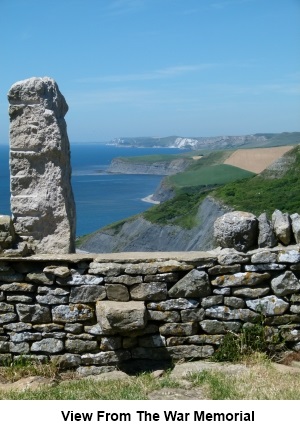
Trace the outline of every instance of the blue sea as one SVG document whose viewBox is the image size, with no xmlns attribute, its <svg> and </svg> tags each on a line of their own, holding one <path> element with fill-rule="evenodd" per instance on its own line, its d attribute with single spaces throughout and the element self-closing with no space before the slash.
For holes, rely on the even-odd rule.
<svg viewBox="0 0 300 430">
<path fill-rule="evenodd" d="M 72 185 L 76 204 L 77 218 L 77 236 L 90 233 L 104 226 L 144 211 L 153 205 L 142 201 L 143 198 L 153 193 L 163 177 L 154 175 L 133 175 L 109 174 L 105 172 L 112 159 L 121 156 L 131 156 L 155 154 L 167 154 L 182 153 L 182 150 L 171 148 L 126 148 L 111 146 L 101 143 L 71 143 Z M 0 145 L 0 214 L 10 214 L 9 167 L 9 145 Z"/>
</svg>

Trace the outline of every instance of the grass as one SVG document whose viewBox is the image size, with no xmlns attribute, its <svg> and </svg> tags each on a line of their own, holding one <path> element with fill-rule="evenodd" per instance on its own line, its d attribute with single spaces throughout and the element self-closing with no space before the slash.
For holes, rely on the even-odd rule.
<svg viewBox="0 0 300 430">
<path fill-rule="evenodd" d="M 101 381 L 94 379 L 69 379 L 63 381 L 59 380 L 59 374 L 53 365 L 24 365 L 11 368 L 0 368 L 0 380 L 13 381 L 31 374 L 49 377 L 59 382 L 56 386 L 34 389 L 27 389 L 23 391 L 5 391 L 0 389 L 0 400 L 147 400 L 149 393 L 165 388 L 186 388 L 187 382 L 172 378 L 171 374 L 168 370 L 161 378 L 155 378 L 151 373 L 145 373 L 122 380 Z M 242 362 L 245 366 L 243 371 L 229 372 L 218 370 L 195 372 L 189 374 L 186 378 L 189 384 L 188 390 L 200 387 L 206 399 L 219 400 L 300 400 L 300 372 L 294 373 L 287 372 L 283 373 L 277 370 L 273 363 L 263 354 L 256 353 L 248 357 Z"/>
<path fill-rule="evenodd" d="M 170 183 L 176 188 L 199 186 L 216 185 L 226 184 L 226 183 L 246 178 L 253 177 L 253 173 L 249 172 L 249 171 L 232 166 L 223 164 L 218 165 L 210 166 L 201 166 L 201 168 L 195 169 L 189 169 L 181 173 L 179 173 L 170 177 L 169 178 Z"/>
<path fill-rule="evenodd" d="M 212 193 L 213 196 L 221 200 L 226 204 L 238 210 L 248 211 L 258 215 L 263 212 L 267 212 L 270 217 L 275 209 L 290 213 L 298 212 L 300 209 L 299 199 L 300 191 L 300 148 L 298 145 L 286 154 L 294 156 L 294 161 L 288 170 L 280 178 L 272 178 L 266 173 L 247 179 L 231 183 L 219 188 Z"/>
<path fill-rule="evenodd" d="M 207 398 L 214 400 L 300 400 L 300 373 L 282 373 L 277 370 L 272 363 L 267 362 L 263 362 L 249 366 L 248 372 L 226 373 L 219 371 L 204 371 L 200 373 L 194 373 L 190 375 L 189 379 L 193 384 L 194 387 L 202 387 L 205 391 Z"/>
</svg>

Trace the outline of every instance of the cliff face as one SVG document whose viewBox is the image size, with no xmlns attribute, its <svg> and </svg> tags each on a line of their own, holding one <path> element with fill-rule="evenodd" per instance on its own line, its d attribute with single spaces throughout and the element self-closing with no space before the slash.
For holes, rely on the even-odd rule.
<svg viewBox="0 0 300 430">
<path fill-rule="evenodd" d="M 170 175 L 175 174 L 184 170 L 189 166 L 191 160 L 183 159 L 177 159 L 169 161 L 153 162 L 132 162 L 119 158 L 114 158 L 111 163 L 107 170 L 109 173 L 128 174 Z"/>
<path fill-rule="evenodd" d="M 208 250 L 214 248 L 213 237 L 213 225 L 215 220 L 220 216 L 227 212 L 229 208 L 221 205 L 215 200 L 208 196 L 199 207 L 197 217 L 198 221 L 198 225 L 192 229 L 188 230 L 174 225 L 162 225 L 154 224 L 146 220 L 141 216 L 130 219 L 118 228 L 113 228 L 107 227 L 95 233 L 87 238 L 80 247 L 81 250 L 89 252 L 102 253 L 133 251 L 179 251 Z"/>
</svg>

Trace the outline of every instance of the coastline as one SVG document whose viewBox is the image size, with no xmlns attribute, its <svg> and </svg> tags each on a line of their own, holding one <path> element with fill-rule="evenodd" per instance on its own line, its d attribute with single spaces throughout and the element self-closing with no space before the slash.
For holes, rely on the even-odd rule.
<svg viewBox="0 0 300 430">
<path fill-rule="evenodd" d="M 153 195 L 152 193 L 151 195 L 145 196 L 147 197 L 140 199 L 143 201 L 147 203 L 156 204 L 160 204 L 160 202 L 158 201 L 156 201 L 152 199 Z"/>
</svg>

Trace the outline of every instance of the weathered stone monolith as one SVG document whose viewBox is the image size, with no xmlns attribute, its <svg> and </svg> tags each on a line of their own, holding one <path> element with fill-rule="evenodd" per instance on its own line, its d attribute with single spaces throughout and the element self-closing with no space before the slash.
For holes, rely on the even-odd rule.
<svg viewBox="0 0 300 430">
<path fill-rule="evenodd" d="M 75 251 L 75 206 L 71 183 L 70 148 L 64 116 L 68 110 L 68 106 L 55 81 L 49 77 L 39 78 L 35 77 L 15 83 L 8 92 L 10 123 L 10 163 L 11 185 L 11 210 L 16 234 L 26 241 L 34 248 L 36 253 L 67 253 Z"/>
</svg>

